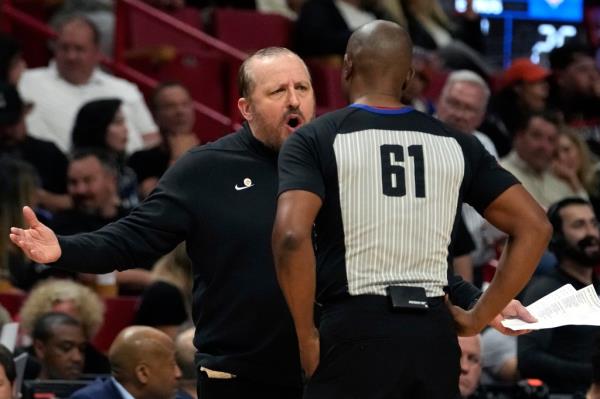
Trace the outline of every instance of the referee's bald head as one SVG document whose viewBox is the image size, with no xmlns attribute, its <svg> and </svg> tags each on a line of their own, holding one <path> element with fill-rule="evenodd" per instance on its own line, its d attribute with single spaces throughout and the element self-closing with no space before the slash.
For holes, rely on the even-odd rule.
<svg viewBox="0 0 600 399">
<path fill-rule="evenodd" d="M 393 94 L 399 97 L 413 73 L 411 68 L 412 58 L 412 42 L 407 31 L 397 24 L 387 21 L 377 20 L 362 26 L 353 33 L 348 42 L 344 62 L 344 77 L 346 81 L 351 99 L 353 92 L 364 90 L 377 91 L 383 90 L 389 94 Z"/>
</svg>

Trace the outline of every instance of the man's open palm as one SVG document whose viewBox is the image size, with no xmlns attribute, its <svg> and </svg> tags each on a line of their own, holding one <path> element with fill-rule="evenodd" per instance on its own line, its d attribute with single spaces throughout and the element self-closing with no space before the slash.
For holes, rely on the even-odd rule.
<svg viewBox="0 0 600 399">
<path fill-rule="evenodd" d="M 40 222 L 31 208 L 27 206 L 23 208 L 23 213 L 25 221 L 30 227 L 27 229 L 23 229 L 15 227 L 11 228 L 10 238 L 13 243 L 22 249 L 25 254 L 32 260 L 39 263 L 50 263 L 59 259 L 61 255 L 61 249 L 56 236 L 52 230 Z"/>
</svg>

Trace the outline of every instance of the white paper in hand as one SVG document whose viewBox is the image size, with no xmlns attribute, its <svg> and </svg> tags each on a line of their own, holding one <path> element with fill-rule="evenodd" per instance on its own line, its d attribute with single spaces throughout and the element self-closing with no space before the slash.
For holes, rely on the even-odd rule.
<svg viewBox="0 0 600 399">
<path fill-rule="evenodd" d="M 534 323 L 528 323 L 518 319 L 507 319 L 502 321 L 502 325 L 513 330 L 522 330 L 529 329 L 534 330 L 548 328 L 552 328 L 567 325 L 587 325 L 600 326 L 600 300 L 592 284 L 579 290 L 575 290 L 569 283 L 542 298 L 527 307 L 529 311 L 538 321 Z"/>
</svg>

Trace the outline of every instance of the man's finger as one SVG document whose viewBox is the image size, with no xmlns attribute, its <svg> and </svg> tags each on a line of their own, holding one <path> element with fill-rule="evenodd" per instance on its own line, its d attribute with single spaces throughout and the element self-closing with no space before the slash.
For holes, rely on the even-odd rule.
<svg viewBox="0 0 600 399">
<path fill-rule="evenodd" d="M 25 206 L 24 208 L 23 206 L 23 215 L 25 220 L 30 227 L 33 228 L 39 227 L 41 224 L 36 216 L 34 212 L 29 206 Z"/>
<path fill-rule="evenodd" d="M 517 309 L 517 317 L 522 320 L 526 322 L 533 323 L 539 321 L 522 305 L 519 301 Z"/>
</svg>

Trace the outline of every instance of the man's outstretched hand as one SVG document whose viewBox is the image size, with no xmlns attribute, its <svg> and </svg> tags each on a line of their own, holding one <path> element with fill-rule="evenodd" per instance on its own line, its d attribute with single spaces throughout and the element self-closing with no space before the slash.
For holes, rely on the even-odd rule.
<svg viewBox="0 0 600 399">
<path fill-rule="evenodd" d="M 22 249 L 25 254 L 32 260 L 38 263 L 51 263 L 57 261 L 61 255 L 61 249 L 56 234 L 49 228 L 40 222 L 31 208 L 26 205 L 23 209 L 24 220 L 29 227 L 28 229 L 23 229 L 15 227 L 11 227 L 10 238 L 13 243 Z"/>
</svg>

